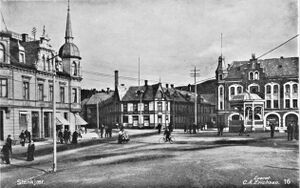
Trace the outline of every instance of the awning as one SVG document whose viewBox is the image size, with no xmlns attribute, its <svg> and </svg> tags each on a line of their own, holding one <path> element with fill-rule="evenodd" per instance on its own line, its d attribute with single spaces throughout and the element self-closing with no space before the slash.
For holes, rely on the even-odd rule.
<svg viewBox="0 0 300 188">
<path fill-rule="evenodd" d="M 70 125 L 70 123 L 63 117 L 59 114 L 56 114 L 56 125 Z"/>
<path fill-rule="evenodd" d="M 76 126 L 81 125 L 87 125 L 88 123 L 82 118 L 81 118 L 79 114 L 75 114 L 75 124 Z"/>
</svg>

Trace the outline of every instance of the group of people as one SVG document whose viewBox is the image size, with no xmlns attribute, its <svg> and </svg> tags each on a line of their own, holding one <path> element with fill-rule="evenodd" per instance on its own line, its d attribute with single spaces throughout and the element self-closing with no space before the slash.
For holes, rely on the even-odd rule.
<svg viewBox="0 0 300 188">
<path fill-rule="evenodd" d="M 100 135 L 102 139 L 103 137 L 103 133 L 105 137 L 105 138 L 110 137 L 111 139 L 112 135 L 112 127 L 111 125 L 107 125 L 101 124 L 100 127 Z M 118 127 L 118 124 L 115 125 Z"/>
<path fill-rule="evenodd" d="M 72 135 L 72 141 L 71 138 L 71 132 L 70 130 L 66 128 L 62 133 L 62 129 L 61 128 L 58 132 L 58 137 L 60 141 L 61 144 L 65 143 L 66 144 L 70 143 L 75 144 L 79 143 L 78 142 L 78 138 L 81 137 L 81 132 L 77 130 L 74 131 Z"/>
<path fill-rule="evenodd" d="M 129 136 L 126 131 L 125 131 L 123 126 L 121 126 L 120 129 L 118 137 L 118 142 L 119 144 L 126 143 L 130 140 L 129 137 Z"/>
<path fill-rule="evenodd" d="M 29 144 L 31 141 L 31 134 L 26 128 L 25 132 L 23 129 L 21 132 L 19 136 L 20 140 L 20 144 L 23 146 L 25 146 L 26 141 L 28 141 Z"/>
<path fill-rule="evenodd" d="M 298 124 L 297 124 L 294 122 L 290 122 L 289 124 L 288 122 L 287 129 L 287 137 L 288 141 L 293 140 L 295 138 L 297 140 L 299 139 L 299 135 Z"/>
<path fill-rule="evenodd" d="M 188 125 L 184 125 L 184 133 L 195 134 L 198 132 L 200 131 L 198 130 L 203 130 L 207 129 L 207 125 L 205 124 L 200 125 L 198 124 L 193 123 L 193 124 Z"/>
</svg>

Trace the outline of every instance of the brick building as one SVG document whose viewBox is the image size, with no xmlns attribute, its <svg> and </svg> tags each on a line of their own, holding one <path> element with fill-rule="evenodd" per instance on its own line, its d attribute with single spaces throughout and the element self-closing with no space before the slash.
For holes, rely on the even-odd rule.
<svg viewBox="0 0 300 188">
<path fill-rule="evenodd" d="M 231 131 L 237 131 L 242 123 L 250 130 L 264 130 L 269 129 L 269 122 L 274 122 L 279 130 L 286 130 L 287 125 L 291 122 L 298 124 L 299 115 L 298 100 L 298 92 L 299 58 L 295 57 L 264 59 L 256 59 L 254 55 L 249 61 L 235 61 L 227 67 L 224 66 L 224 58 L 220 55 L 218 62 L 218 66 L 216 70 L 217 88 L 217 103 L 218 115 L 217 122 L 225 124 L 229 129 Z"/>
<path fill-rule="evenodd" d="M 79 126 L 87 123 L 78 115 L 81 110 L 80 99 L 81 82 L 82 78 L 80 61 L 81 59 L 78 47 L 73 43 L 73 39 L 71 27 L 70 9 L 68 7 L 65 37 L 65 42 L 60 49 L 58 55 L 52 47 L 44 29 L 43 34 L 39 40 L 32 39 L 26 34 L 21 35 L 17 33 L 5 30 L 0 32 L 0 129 L 0 139 L 3 140 L 10 133 L 14 139 L 18 139 L 21 130 L 29 130 L 35 139 L 53 137 L 53 129 L 53 100 L 55 97 L 57 110 L 56 119 L 57 128 L 69 128 L 72 132 Z M 54 74 L 56 82 L 53 82 Z"/>
</svg>

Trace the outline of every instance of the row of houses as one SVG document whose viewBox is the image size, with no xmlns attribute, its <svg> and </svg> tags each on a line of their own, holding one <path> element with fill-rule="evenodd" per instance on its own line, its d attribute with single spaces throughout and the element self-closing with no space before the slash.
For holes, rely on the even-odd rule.
<svg viewBox="0 0 300 188">
<path fill-rule="evenodd" d="M 184 128 L 194 123 L 194 110 L 195 97 L 194 90 L 197 89 L 197 124 L 212 127 L 222 126 L 231 131 L 238 131 L 242 123 L 250 130 L 255 131 L 262 131 L 270 129 L 269 124 L 274 123 L 277 129 L 282 131 L 286 130 L 287 125 L 291 123 L 298 125 L 299 117 L 298 83 L 299 63 L 299 58 L 295 57 L 264 59 L 256 59 L 254 54 L 251 59 L 247 61 L 235 61 L 225 67 L 225 58 L 221 55 L 218 60 L 215 79 L 211 79 L 196 85 L 191 85 L 176 87 L 168 84 L 164 85 L 160 83 L 149 85 L 146 79 L 144 86 L 132 86 L 125 89 L 119 86 L 118 81 L 118 71 L 115 71 L 115 91 L 110 90 L 99 92 L 84 100 L 82 104 L 82 115 L 87 121 L 90 127 L 99 127 L 100 124 L 109 124 L 114 125 L 121 123 L 128 127 L 153 128 L 160 124 L 167 125 L 171 123 L 177 128 Z"/>
<path fill-rule="evenodd" d="M 73 132 L 82 125 L 87 123 L 80 117 L 79 112 L 81 112 L 81 82 L 82 78 L 81 69 L 81 60 L 79 48 L 73 42 L 73 38 L 71 24 L 70 10 L 68 7 L 65 35 L 65 42 L 60 48 L 58 53 L 52 46 L 44 28 L 42 36 L 38 39 L 29 37 L 28 34 L 21 34 L 6 30 L 0 30 L 0 140 L 4 140 L 7 135 L 12 135 L 13 139 L 18 139 L 22 130 L 26 130 L 30 131 L 34 139 L 40 139 L 53 137 L 53 125 L 56 124 L 55 129 L 69 129 Z M 56 115 L 53 114 L 54 98 L 56 102 Z"/>
</svg>

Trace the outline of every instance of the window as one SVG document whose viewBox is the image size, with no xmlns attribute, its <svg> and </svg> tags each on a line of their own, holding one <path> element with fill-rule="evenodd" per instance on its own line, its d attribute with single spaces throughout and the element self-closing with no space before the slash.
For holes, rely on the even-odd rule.
<svg viewBox="0 0 300 188">
<path fill-rule="evenodd" d="M 51 71 L 51 66 L 50 68 L 51 62 L 50 64 L 50 59 L 51 58 L 47 57 L 47 70 L 50 71 Z"/>
<path fill-rule="evenodd" d="M 67 121 L 68 119 L 68 113 L 66 112 L 64 112 L 64 117 Z"/>
<path fill-rule="evenodd" d="M 43 69 L 45 72 L 46 68 L 46 59 L 44 55 L 42 57 L 43 65 Z"/>
<path fill-rule="evenodd" d="M 49 100 L 52 101 L 53 101 L 53 85 L 49 85 Z"/>
<path fill-rule="evenodd" d="M 72 101 L 73 103 L 77 103 L 77 89 L 76 88 L 72 88 Z"/>
<path fill-rule="evenodd" d="M 0 45 L 0 62 L 4 62 L 5 60 L 5 56 L 4 53 L 5 55 L 5 50 L 3 45 L 1 43 Z"/>
<path fill-rule="evenodd" d="M 253 72 L 250 72 L 249 75 L 249 80 L 253 80 Z"/>
<path fill-rule="evenodd" d="M 257 87 L 259 86 L 251 86 L 250 89 L 250 93 L 258 93 L 259 88 Z"/>
<path fill-rule="evenodd" d="M 237 87 L 237 92 L 238 94 L 242 93 L 242 87 L 238 86 L 240 87 Z"/>
<path fill-rule="evenodd" d="M 138 105 L 139 104 L 135 103 L 133 105 L 133 110 L 134 112 L 138 112 Z"/>
<path fill-rule="evenodd" d="M 168 102 L 166 100 L 165 104 L 165 108 L 167 108 L 164 110 L 168 111 Z"/>
<path fill-rule="evenodd" d="M 72 70 L 71 71 L 72 75 L 77 76 L 77 65 L 75 61 L 72 63 Z"/>
<path fill-rule="evenodd" d="M 42 84 L 38 84 L 38 99 L 39 101 L 43 101 L 44 97 L 44 85 Z"/>
<path fill-rule="evenodd" d="M 262 120 L 262 108 L 260 107 L 256 107 L 254 110 L 254 119 L 257 120 Z"/>
<path fill-rule="evenodd" d="M 230 89 L 230 95 L 235 95 L 235 89 L 236 88 L 232 87 Z"/>
<path fill-rule="evenodd" d="M 19 56 L 20 59 L 18 60 L 22 63 L 26 62 L 25 61 L 25 54 L 24 53 L 20 53 Z"/>
<path fill-rule="evenodd" d="M 220 110 L 224 109 L 222 108 L 223 106 L 223 102 L 221 100 L 220 104 L 220 108 L 221 106 Z"/>
<path fill-rule="evenodd" d="M 271 108 L 271 100 L 267 100 L 266 103 L 266 108 Z"/>
<path fill-rule="evenodd" d="M 7 95 L 7 90 L 8 86 L 7 83 L 7 79 L 0 78 L 0 97 L 7 97 L 8 93 Z"/>
<path fill-rule="evenodd" d="M 158 107 L 158 111 L 160 111 L 161 113 L 162 109 L 162 102 L 159 102 L 157 103 Z"/>
<path fill-rule="evenodd" d="M 258 80 L 259 78 L 259 73 L 257 72 L 255 72 L 255 77 L 254 75 L 255 80 Z"/>
<path fill-rule="evenodd" d="M 298 88 L 297 84 L 293 84 L 293 93 L 296 94 L 298 89 Z"/>
<path fill-rule="evenodd" d="M 278 100 L 274 100 L 274 108 L 279 108 L 279 105 Z"/>
<path fill-rule="evenodd" d="M 293 99 L 293 108 L 297 108 L 298 107 L 297 103 L 298 103 L 297 99 Z"/>
<path fill-rule="evenodd" d="M 272 86 L 268 85 L 266 87 L 266 92 L 267 94 L 271 94 L 271 87 Z"/>
<path fill-rule="evenodd" d="M 274 91 L 273 92 L 274 94 L 278 94 L 279 89 L 278 85 L 274 85 L 274 89 L 273 87 Z"/>
<path fill-rule="evenodd" d="M 290 108 L 290 100 L 288 99 L 285 100 L 286 108 Z"/>
<path fill-rule="evenodd" d="M 29 100 L 29 82 L 28 81 L 24 81 L 23 84 L 23 99 Z"/>
<path fill-rule="evenodd" d="M 127 112 L 128 111 L 127 104 L 123 104 L 123 112 Z M 127 119 L 129 118 L 127 117 L 126 115 Z M 125 116 L 124 115 L 124 117 L 125 117 Z"/>
<path fill-rule="evenodd" d="M 285 88 L 285 93 L 290 93 L 290 85 L 286 85 Z"/>
<path fill-rule="evenodd" d="M 144 110 L 145 112 L 149 112 L 149 105 L 150 104 L 146 103 L 144 105 Z"/>
<path fill-rule="evenodd" d="M 220 87 L 220 96 L 223 96 L 223 87 Z"/>
<path fill-rule="evenodd" d="M 128 116 L 123 116 L 123 123 L 128 123 Z"/>
<path fill-rule="evenodd" d="M 63 103 L 65 102 L 65 89 L 62 85 L 60 88 L 60 102 Z"/>
</svg>

